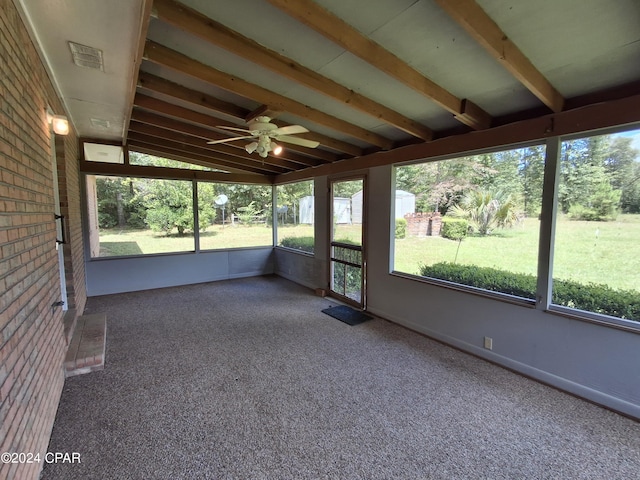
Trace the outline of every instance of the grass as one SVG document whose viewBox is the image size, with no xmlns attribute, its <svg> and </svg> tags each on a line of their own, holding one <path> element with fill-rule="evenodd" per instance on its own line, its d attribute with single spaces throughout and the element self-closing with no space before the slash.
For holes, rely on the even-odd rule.
<svg viewBox="0 0 640 480">
<path fill-rule="evenodd" d="M 153 232 L 149 230 L 129 229 L 100 229 L 100 257 L 194 251 L 195 247 L 193 234 L 189 233 L 181 236 L 175 233 L 168 235 Z M 200 234 L 200 250 L 233 248 L 257 246 L 270 246 L 272 242 L 272 229 L 264 225 L 252 226 L 228 225 L 213 225 Z"/>
<path fill-rule="evenodd" d="M 606 222 L 570 221 L 562 217 L 557 224 L 554 263 L 554 278 L 589 283 L 606 284 L 615 289 L 640 290 L 640 215 L 621 215 L 618 221 Z M 486 237 L 474 236 L 468 237 L 460 242 L 437 237 L 395 239 L 395 270 L 416 275 L 420 264 L 430 265 L 440 262 L 446 262 L 495 268 L 518 273 L 537 274 L 537 263 L 539 223 L 536 219 L 526 219 L 523 223 L 511 229 L 499 231 Z"/>
<path fill-rule="evenodd" d="M 557 226 L 554 265 L 554 278 L 577 281 L 581 283 L 598 283 L 608 285 L 613 288 L 640 291 L 640 215 L 620 215 L 616 222 L 601 222 L 571 221 L 564 218 L 560 219 Z M 533 274 L 537 273 L 539 222 L 535 219 L 526 219 L 523 223 L 512 229 L 498 231 L 491 235 L 483 237 L 467 237 L 461 243 L 439 237 L 395 239 L 395 270 L 417 275 L 419 265 L 446 262 L 496 268 L 513 272 Z M 111 229 L 100 231 L 101 256 L 132 255 L 186 251 L 194 251 L 193 234 L 182 236 L 156 234 L 147 230 L 125 230 Z M 200 234 L 201 249 L 217 249 L 272 245 L 272 229 L 264 225 L 248 226 L 215 225 Z M 313 236 L 313 226 L 309 225 L 278 226 L 279 239 L 289 236 Z M 341 238 L 359 238 L 359 226 L 340 225 L 336 233 Z"/>
</svg>

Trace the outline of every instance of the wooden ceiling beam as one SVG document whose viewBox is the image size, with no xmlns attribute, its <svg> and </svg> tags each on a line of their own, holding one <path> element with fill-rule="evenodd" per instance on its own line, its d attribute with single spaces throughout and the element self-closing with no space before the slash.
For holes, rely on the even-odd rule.
<svg viewBox="0 0 640 480">
<path fill-rule="evenodd" d="M 185 31 L 275 72 L 338 101 L 376 118 L 418 138 L 427 141 L 433 139 L 433 132 L 425 126 L 328 78 L 323 76 L 291 59 L 271 50 L 192 9 L 174 0 L 154 0 L 154 12 L 159 19 Z"/>
<path fill-rule="evenodd" d="M 198 125 L 186 123 L 164 115 L 174 116 L 178 109 L 182 108 L 150 97 L 140 96 L 136 96 L 135 102 L 135 106 L 145 110 L 136 109 L 132 114 L 132 118 L 142 122 L 147 123 L 190 135 L 202 139 L 203 148 L 208 140 L 221 140 L 229 138 L 229 134 L 221 134 Z M 297 154 L 289 151 L 288 146 L 279 157 L 286 159 L 304 166 L 316 166 L 325 162 L 317 158 Z M 228 142 L 224 145 L 218 143 L 213 149 L 220 151 L 224 151 L 229 148 L 241 151 L 240 156 L 248 155 L 244 148 L 244 143 L 234 142 Z"/>
<path fill-rule="evenodd" d="M 146 72 L 140 72 L 138 84 L 141 90 L 149 91 L 199 107 L 203 107 L 209 110 L 236 118 L 240 122 L 248 120 L 253 112 L 228 102 L 223 101 L 202 92 L 196 91 Z M 333 150 L 353 156 L 363 155 L 362 149 L 354 145 L 336 140 L 321 134 L 311 133 L 297 135 L 301 138 L 317 141 L 322 145 Z M 340 159 L 336 154 L 320 149 L 307 149 L 303 147 L 290 145 L 289 149 L 330 162 Z M 217 125 L 238 126 L 220 119 L 216 118 Z M 274 122 L 280 126 L 285 126 L 281 123 Z M 274 114 L 274 110 L 269 110 Z"/>
<path fill-rule="evenodd" d="M 564 98 L 501 29 L 474 0 L 435 0 L 444 10 L 515 77 L 554 112 L 562 112 L 564 105 Z"/>
<path fill-rule="evenodd" d="M 138 32 L 136 53 L 132 73 L 133 79 L 129 90 L 128 101 L 127 105 L 128 109 L 125 115 L 122 133 L 123 142 L 126 142 L 127 133 L 132 109 L 133 99 L 136 93 L 137 79 L 140 71 L 140 67 L 144 55 L 145 41 L 150 23 L 153 0 L 143 0 L 142 6 L 140 14 L 141 22 Z"/>
<path fill-rule="evenodd" d="M 223 168 L 227 167 L 242 170 L 248 172 L 260 174 L 284 173 L 290 170 L 284 169 L 265 164 L 264 166 L 239 158 L 219 153 L 209 151 L 196 147 L 166 139 L 162 139 L 157 137 L 134 132 L 131 131 L 129 135 L 129 143 L 143 143 L 149 145 L 155 145 L 158 150 L 181 155 L 186 158 L 191 158 L 202 161 L 208 161 Z"/>
<path fill-rule="evenodd" d="M 226 158 L 234 161 L 238 158 L 247 162 L 246 165 L 260 165 L 264 164 L 271 165 L 288 170 L 295 170 L 300 168 L 300 165 L 282 158 L 271 156 L 264 158 L 260 157 L 256 158 L 255 155 L 251 155 L 242 149 L 234 148 L 227 145 L 201 145 L 196 137 L 144 123 L 140 122 L 133 118 L 129 128 L 131 132 L 139 133 L 148 135 L 163 139 L 167 139 L 175 142 L 210 151 L 212 155 L 221 155 L 221 158 Z"/>
<path fill-rule="evenodd" d="M 232 103 L 221 100 L 205 93 L 193 90 L 147 72 L 141 71 L 138 80 L 138 87 L 186 102 L 190 104 L 206 108 L 218 113 L 230 116 L 240 121 L 243 121 L 249 111 Z"/>
<path fill-rule="evenodd" d="M 195 60 L 183 54 L 148 39 L 145 50 L 145 59 L 151 62 L 220 87 L 227 90 L 302 118 L 337 131 L 386 150 L 393 148 L 393 141 L 384 137 L 283 96 L 229 74 L 222 72 Z"/>
<path fill-rule="evenodd" d="M 190 125 L 159 115 L 136 108 L 131 116 L 131 120 L 162 129 L 168 132 L 175 132 L 179 134 L 189 135 L 190 139 L 186 142 L 197 148 L 201 148 L 225 155 L 230 155 L 254 162 L 264 163 L 262 158 L 248 153 L 240 142 L 211 145 L 204 142 L 200 144 L 193 140 L 197 138 L 202 138 L 202 129 L 194 125 Z M 324 163 L 315 159 L 306 157 L 299 155 L 292 155 L 290 154 L 277 156 L 271 155 L 266 158 L 275 165 L 293 169 L 304 167 L 315 167 Z"/>
<path fill-rule="evenodd" d="M 248 113 L 245 117 L 245 122 L 249 123 L 250 122 L 255 120 L 259 116 L 266 116 L 271 118 L 269 119 L 275 119 L 284 112 L 276 110 L 267 105 L 262 105 L 254 110 Z"/>
<path fill-rule="evenodd" d="M 128 143 L 127 146 L 129 152 L 133 152 L 142 153 L 155 156 L 161 158 L 165 158 L 191 164 L 223 171 L 231 173 L 239 173 L 246 174 L 247 172 L 241 168 L 219 165 L 213 160 L 209 159 L 205 161 L 186 154 L 179 157 L 168 151 L 162 151 L 162 149 L 156 146 L 154 147 L 146 143 L 133 141 L 133 143 Z M 133 130 L 129 130 L 130 134 L 135 132 Z M 135 124 L 132 120 L 131 125 Z"/>
<path fill-rule="evenodd" d="M 425 96 L 446 110 L 454 114 L 455 118 L 475 129 L 481 129 L 490 127 L 491 116 L 476 105 L 469 109 L 470 100 L 466 100 L 468 108 L 463 110 L 462 100 L 434 82 L 374 41 L 367 37 L 338 17 L 311 0 L 267 0 L 273 5 L 286 13 L 380 70 Z"/>
<path fill-rule="evenodd" d="M 95 162 L 80 160 L 79 165 L 81 172 L 89 174 L 114 176 L 112 175 L 153 178 L 193 180 L 230 183 L 265 184 L 273 184 L 274 175 L 239 173 L 229 173 L 162 167 L 139 165 L 123 165 L 119 164 Z M 127 147 L 138 152 L 171 159 L 183 162 L 189 160 L 177 154 L 163 152 L 152 146 L 148 146 L 143 143 L 127 144 Z"/>
</svg>

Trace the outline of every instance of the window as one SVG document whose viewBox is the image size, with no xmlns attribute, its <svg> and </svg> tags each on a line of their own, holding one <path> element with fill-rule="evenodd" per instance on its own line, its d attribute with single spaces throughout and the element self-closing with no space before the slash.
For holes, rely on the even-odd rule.
<svg viewBox="0 0 640 480">
<path fill-rule="evenodd" d="M 314 253 L 314 185 L 313 180 L 299 182 L 276 186 L 277 200 L 276 210 L 277 220 L 277 245 L 310 253 Z"/>
<path fill-rule="evenodd" d="M 437 279 L 532 300 L 536 298 L 537 261 L 539 237 L 539 215 L 541 210 L 545 152 L 544 146 L 537 145 L 528 147 L 445 160 L 395 167 L 395 233 L 393 263 L 393 271 Z"/>
<path fill-rule="evenodd" d="M 213 168 L 203 165 L 199 165 L 192 163 L 183 162 L 147 154 L 131 151 L 129 153 L 129 161 L 130 165 L 148 166 L 194 170 L 209 171 L 214 171 L 228 173 L 223 170 Z"/>
<path fill-rule="evenodd" d="M 85 142 L 83 145 L 83 153 L 85 161 L 120 164 L 124 164 L 124 149 L 122 146 L 103 144 Z"/>
<path fill-rule="evenodd" d="M 200 250 L 263 246 L 271 246 L 273 242 L 271 223 L 271 186 L 197 182 L 198 200 L 197 204 L 199 228 L 194 232 L 193 182 L 188 180 L 170 180 L 129 177 L 88 175 L 87 180 L 90 249 L 92 258 L 101 257 L 124 256 L 195 251 L 196 238 L 198 238 Z"/>
<path fill-rule="evenodd" d="M 198 214 L 201 228 L 199 234 L 200 250 L 264 246 L 273 246 L 272 213 L 272 187 L 268 185 L 235 184 L 198 182 Z"/>
<path fill-rule="evenodd" d="M 194 227 L 192 181 L 187 181 L 87 175 L 88 211 L 90 229 L 90 248 L 92 257 L 106 257 L 190 251 L 194 251 Z"/>
<path fill-rule="evenodd" d="M 640 129 L 623 133 L 593 136 L 562 141 L 560 155 L 554 249 L 552 302 L 556 305 L 640 322 Z"/>
</svg>

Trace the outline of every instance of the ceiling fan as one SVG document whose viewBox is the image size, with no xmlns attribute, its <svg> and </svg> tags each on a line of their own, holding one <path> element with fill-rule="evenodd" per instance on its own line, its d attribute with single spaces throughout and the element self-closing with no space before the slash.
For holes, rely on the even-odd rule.
<svg viewBox="0 0 640 480">
<path fill-rule="evenodd" d="M 316 148 L 319 144 L 319 142 L 291 136 L 291 135 L 309 132 L 309 130 L 300 125 L 292 125 L 280 127 L 271 122 L 271 118 L 267 116 L 258 116 L 253 120 L 248 123 L 248 129 L 224 126 L 215 127 L 236 132 L 242 132 L 246 135 L 206 142 L 209 144 L 216 144 L 245 139 L 257 139 L 245 146 L 245 150 L 251 154 L 256 150 L 261 157 L 267 157 L 268 153 L 272 151 L 274 155 L 279 155 L 282 151 L 282 146 L 278 145 L 275 140 L 289 143 L 309 148 Z"/>
</svg>

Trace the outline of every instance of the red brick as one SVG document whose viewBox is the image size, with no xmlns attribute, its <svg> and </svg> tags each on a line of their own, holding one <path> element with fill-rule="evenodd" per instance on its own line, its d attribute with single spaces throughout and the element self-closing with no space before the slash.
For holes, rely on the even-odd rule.
<svg viewBox="0 0 640 480">
<path fill-rule="evenodd" d="M 0 11 L 0 69 L 3 73 L 0 90 L 0 206 L 4 214 L 0 216 L 0 311 L 2 320 L 0 324 L 0 437 L 3 449 L 18 451 L 46 450 L 63 383 L 62 367 L 66 346 L 63 331 L 61 310 L 52 313 L 50 305 L 59 294 L 57 260 L 54 248 L 55 226 L 51 213 L 53 209 L 53 177 L 51 169 L 49 133 L 44 121 L 44 108 L 50 104 L 55 111 L 63 112 L 63 108 L 17 11 L 13 2 L 3 2 Z M 79 185 L 77 136 L 72 132 L 68 137 L 55 139 L 60 152 L 59 167 L 61 202 L 68 218 L 69 258 L 65 265 L 75 303 L 80 313 L 86 301 L 84 282 L 84 257 L 80 226 L 81 198 Z M 36 479 L 39 473 L 39 466 L 0 465 L 0 479 Z"/>
</svg>

